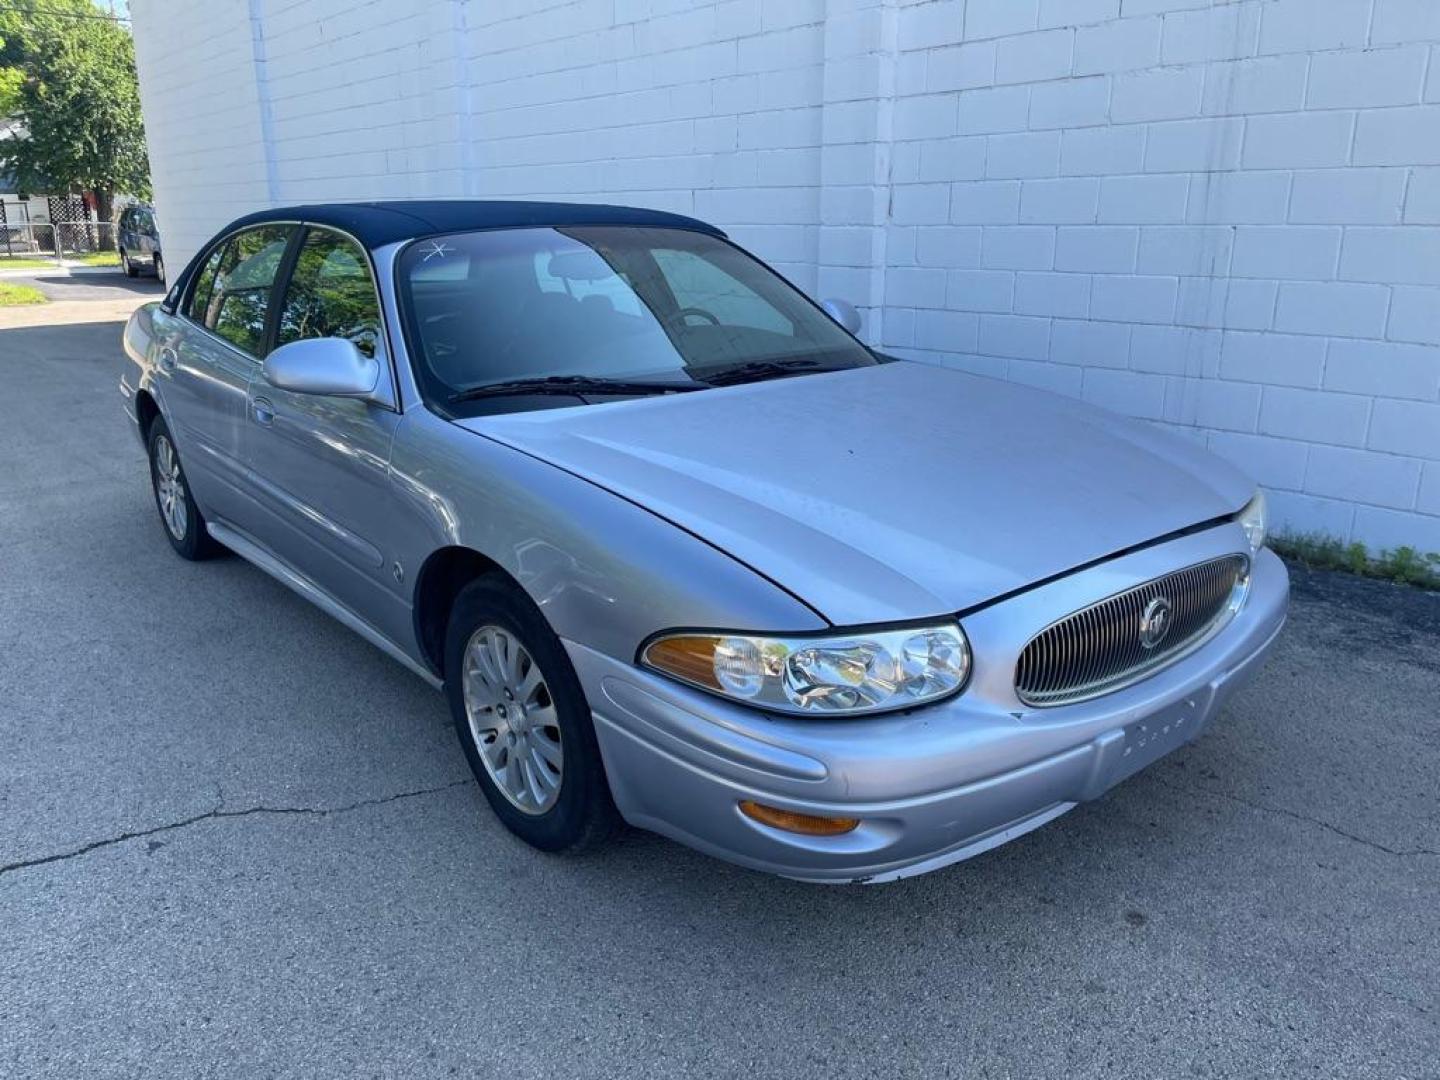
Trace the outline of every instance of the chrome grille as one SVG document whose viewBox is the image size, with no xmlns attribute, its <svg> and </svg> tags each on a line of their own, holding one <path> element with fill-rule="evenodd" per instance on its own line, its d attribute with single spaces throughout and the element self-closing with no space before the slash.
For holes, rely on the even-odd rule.
<svg viewBox="0 0 1440 1080">
<path fill-rule="evenodd" d="M 1233 609 L 1232 599 L 1245 582 L 1249 560 L 1243 555 L 1231 555 L 1201 563 L 1149 581 L 1066 616 L 1036 635 L 1021 652 L 1016 671 L 1016 689 L 1021 701 L 1033 706 L 1051 706 L 1097 696 L 1133 682 L 1195 649 L 1220 627 Z M 1155 614 L 1168 602 L 1168 629 L 1149 648 L 1141 640 L 1166 618 Z"/>
</svg>

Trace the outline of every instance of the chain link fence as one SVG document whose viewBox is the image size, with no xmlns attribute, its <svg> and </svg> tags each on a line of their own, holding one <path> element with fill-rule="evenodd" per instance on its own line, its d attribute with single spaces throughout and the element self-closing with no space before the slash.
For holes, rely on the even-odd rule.
<svg viewBox="0 0 1440 1080">
<path fill-rule="evenodd" d="M 115 225 L 110 223 L 78 221 L 72 222 L 33 222 L 15 223 L 0 221 L 0 261 L 8 256 L 43 257 L 63 258 L 116 249 Z"/>
</svg>

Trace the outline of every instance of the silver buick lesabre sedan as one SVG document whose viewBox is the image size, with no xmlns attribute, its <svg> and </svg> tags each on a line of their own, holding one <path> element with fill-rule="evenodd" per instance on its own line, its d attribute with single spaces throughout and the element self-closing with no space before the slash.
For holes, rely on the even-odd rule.
<svg viewBox="0 0 1440 1080">
<path fill-rule="evenodd" d="M 188 560 L 229 548 L 283 582 L 445 692 L 465 754 L 493 810 L 512 832 L 544 851 L 574 851 L 599 843 L 622 819 L 743 865 L 811 881 L 879 881 L 927 871 L 984 851 L 1050 821 L 1199 735 L 1266 654 L 1285 620 L 1289 579 L 1265 544 L 1265 503 L 1250 480 L 1187 440 L 1043 391 L 877 354 L 857 340 L 854 308 L 810 300 L 712 226 L 682 216 L 618 207 L 475 201 L 402 202 L 271 209 L 233 222 L 192 260 L 162 303 L 142 307 L 127 324 L 121 392 L 149 456 L 155 501 L 171 547 Z"/>
</svg>

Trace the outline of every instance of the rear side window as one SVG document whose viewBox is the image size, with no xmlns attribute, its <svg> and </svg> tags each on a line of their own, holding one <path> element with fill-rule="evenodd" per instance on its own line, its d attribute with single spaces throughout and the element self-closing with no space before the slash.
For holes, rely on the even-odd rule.
<svg viewBox="0 0 1440 1080">
<path fill-rule="evenodd" d="M 366 255 L 356 244 L 339 234 L 313 227 L 307 233 L 286 289 L 278 326 L 276 346 L 305 338 L 340 337 L 352 341 L 365 356 L 375 357 L 381 343 L 381 317 L 376 290 Z"/>
<path fill-rule="evenodd" d="M 238 233 L 209 259 L 199 275 L 189 310 L 189 316 L 250 355 L 259 356 L 262 350 L 271 291 L 294 226 L 263 226 Z"/>
<path fill-rule="evenodd" d="M 205 316 L 220 264 L 226 252 L 228 244 L 223 244 L 215 249 L 196 275 L 195 283 L 191 291 L 189 302 L 185 309 L 185 314 L 195 322 L 204 324 Z"/>
</svg>

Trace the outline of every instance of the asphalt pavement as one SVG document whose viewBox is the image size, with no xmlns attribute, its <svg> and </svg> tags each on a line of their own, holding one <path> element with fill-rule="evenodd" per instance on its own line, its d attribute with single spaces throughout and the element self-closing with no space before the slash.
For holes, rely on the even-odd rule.
<svg viewBox="0 0 1440 1080">
<path fill-rule="evenodd" d="M 49 311 L 0 316 L 0 1077 L 788 1077 L 1433 1077 L 1440 1073 L 1440 596 L 1347 577 L 1296 571 L 1292 621 L 1269 665 L 1201 740 L 1045 828 L 977 859 L 886 887 L 811 887 L 740 870 L 638 830 L 580 860 L 541 855 L 506 834 L 472 782 L 438 693 L 238 557 L 188 565 L 169 552 L 151 499 L 141 447 L 120 411 L 118 314 L 159 287 L 118 279 L 66 283 Z"/>
<path fill-rule="evenodd" d="M 5 270 L 4 260 L 0 260 L 0 280 L 35 286 L 49 299 L 55 301 L 128 301 L 135 304 L 162 297 L 166 289 L 152 276 L 127 277 L 117 268 L 94 268 L 90 267 L 41 269 L 22 271 Z"/>
</svg>

